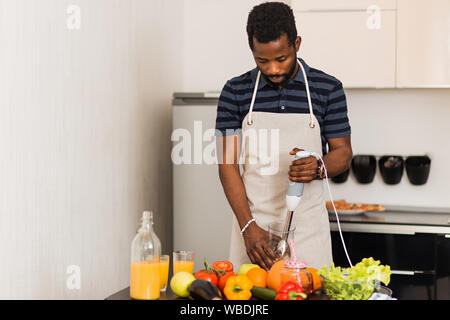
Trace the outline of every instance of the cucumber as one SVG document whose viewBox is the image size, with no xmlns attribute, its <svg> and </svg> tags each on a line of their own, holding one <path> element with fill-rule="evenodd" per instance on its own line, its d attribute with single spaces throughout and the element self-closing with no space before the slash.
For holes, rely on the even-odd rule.
<svg viewBox="0 0 450 320">
<path fill-rule="evenodd" d="M 258 299 L 263 300 L 275 300 L 276 295 L 277 295 L 276 291 L 272 290 L 267 288 L 254 286 L 251 290 L 252 294 L 252 296 Z"/>
</svg>

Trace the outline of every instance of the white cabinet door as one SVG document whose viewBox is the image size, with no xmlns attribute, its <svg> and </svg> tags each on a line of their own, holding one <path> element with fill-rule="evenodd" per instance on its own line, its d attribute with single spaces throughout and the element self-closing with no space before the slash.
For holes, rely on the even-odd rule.
<svg viewBox="0 0 450 320">
<path fill-rule="evenodd" d="M 450 87 L 450 0 L 431 0 L 427 1 L 419 0 L 398 0 L 398 38 L 397 61 L 397 87 Z"/>
<path fill-rule="evenodd" d="M 361 10 L 365 10 L 372 6 L 375 6 L 381 9 L 396 9 L 396 0 L 332 0 L 291 0 L 291 6 L 294 11 L 338 11 Z"/>
<path fill-rule="evenodd" d="M 322 70 L 336 77 L 343 82 L 344 87 L 384 87 L 391 88 L 395 86 L 396 24 L 396 10 L 384 10 L 379 12 L 378 23 L 374 23 L 373 16 L 365 11 L 349 11 L 329 12 L 325 11 L 305 12 L 295 11 L 297 30 L 302 39 L 299 55 L 311 66 Z"/>
</svg>

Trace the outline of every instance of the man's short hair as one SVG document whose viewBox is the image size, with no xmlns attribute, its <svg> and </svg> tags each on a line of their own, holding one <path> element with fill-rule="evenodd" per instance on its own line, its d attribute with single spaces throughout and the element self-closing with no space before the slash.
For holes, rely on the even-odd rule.
<svg viewBox="0 0 450 320">
<path fill-rule="evenodd" d="M 294 15 L 292 9 L 286 4 L 279 2 L 266 2 L 254 7 L 249 14 L 247 24 L 247 30 L 249 45 L 253 52 L 254 47 L 253 40 L 255 37 L 257 41 L 261 43 L 266 43 L 277 40 L 284 34 L 286 34 L 289 42 L 289 46 L 294 45 L 297 36 L 297 32 Z"/>
</svg>

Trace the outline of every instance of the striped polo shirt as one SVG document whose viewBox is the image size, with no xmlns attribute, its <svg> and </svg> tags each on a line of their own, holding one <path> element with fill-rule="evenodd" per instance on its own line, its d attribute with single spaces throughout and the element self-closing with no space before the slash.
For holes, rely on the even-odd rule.
<svg viewBox="0 0 450 320">
<path fill-rule="evenodd" d="M 308 80 L 313 110 L 321 128 L 322 148 L 323 154 L 327 154 L 327 139 L 349 136 L 351 132 L 347 111 L 346 97 L 341 82 L 334 77 L 322 71 L 308 66 L 303 59 L 299 58 L 304 67 Z M 226 82 L 219 98 L 216 121 L 216 131 L 222 135 L 233 134 L 233 130 L 242 129 L 242 122 L 249 110 L 258 71 L 258 67 Z M 274 86 L 261 75 L 253 111 L 279 113 L 310 113 L 309 109 L 304 78 L 300 67 L 295 77 L 282 89 Z"/>
</svg>

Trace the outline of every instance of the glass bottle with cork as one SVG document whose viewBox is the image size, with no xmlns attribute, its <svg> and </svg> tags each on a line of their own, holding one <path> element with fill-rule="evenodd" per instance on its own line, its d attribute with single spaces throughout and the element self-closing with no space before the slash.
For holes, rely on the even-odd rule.
<svg viewBox="0 0 450 320">
<path fill-rule="evenodd" d="M 143 213 L 141 225 L 137 233 L 132 242 L 131 249 L 130 291 L 130 297 L 134 299 L 145 300 L 152 300 L 160 298 L 160 269 L 161 243 L 153 228 L 153 211 L 144 211 Z"/>
</svg>

